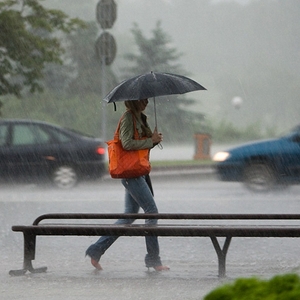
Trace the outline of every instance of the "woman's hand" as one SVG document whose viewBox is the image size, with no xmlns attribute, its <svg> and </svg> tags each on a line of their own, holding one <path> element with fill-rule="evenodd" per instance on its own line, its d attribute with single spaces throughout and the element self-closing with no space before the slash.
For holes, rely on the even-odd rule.
<svg viewBox="0 0 300 300">
<path fill-rule="evenodd" d="M 158 144 L 163 141 L 163 137 L 162 133 L 157 132 L 157 129 L 156 126 L 152 135 L 152 141 L 154 145 Z"/>
</svg>

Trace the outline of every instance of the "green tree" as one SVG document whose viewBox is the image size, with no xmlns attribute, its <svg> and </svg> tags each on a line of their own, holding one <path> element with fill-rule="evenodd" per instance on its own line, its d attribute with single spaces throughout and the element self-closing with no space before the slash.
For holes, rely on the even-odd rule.
<svg viewBox="0 0 300 300">
<path fill-rule="evenodd" d="M 138 48 L 138 53 L 129 53 L 124 56 L 128 61 L 132 62 L 132 66 L 128 67 L 125 71 L 129 75 L 149 72 L 150 71 L 163 72 L 178 73 L 182 73 L 183 71 L 178 61 L 183 54 L 177 52 L 176 48 L 170 47 L 172 40 L 168 34 L 164 32 L 161 26 L 161 22 L 158 21 L 155 28 L 152 31 L 152 36 L 148 40 L 143 34 L 143 33 L 135 22 L 131 31 L 134 37 L 135 42 Z"/>
<path fill-rule="evenodd" d="M 152 71 L 159 72 L 165 72 L 183 74 L 188 73 L 179 65 L 179 60 L 182 54 L 177 52 L 176 48 L 170 46 L 172 41 L 167 33 L 163 31 L 160 20 L 152 31 L 152 37 L 146 38 L 137 24 L 134 24 L 132 31 L 137 48 L 137 53 L 129 53 L 124 56 L 132 64 L 124 70 L 124 78 Z M 165 140 L 176 142 L 185 141 L 191 139 L 195 130 L 200 130 L 195 128 L 196 124 L 199 125 L 204 119 L 203 113 L 188 111 L 188 107 L 195 101 L 182 96 L 167 96 L 171 100 L 167 101 L 161 97 L 157 97 L 156 101 L 157 105 L 157 116 L 160 129 L 165 133 Z M 149 108 L 146 112 L 151 116 L 154 110 L 153 105 L 153 101 L 150 101 Z"/>
<path fill-rule="evenodd" d="M 5 0 L 0 3 L 0 96 L 12 94 L 20 97 L 22 91 L 27 87 L 31 93 L 43 90 L 41 80 L 44 76 L 43 72 L 46 64 L 51 63 L 62 64 L 61 56 L 64 52 L 60 33 L 67 33 L 85 25 L 78 19 L 71 19 L 66 14 L 59 10 L 47 9 L 41 5 L 39 0 Z"/>
<path fill-rule="evenodd" d="M 68 36 L 68 40 L 70 41 L 68 49 L 69 54 L 74 67 L 74 70 L 76 75 L 70 83 L 68 89 L 68 93 L 72 95 L 78 95 L 85 96 L 89 94 L 97 94 L 100 98 L 102 94 L 102 71 L 101 63 L 97 57 L 96 58 L 95 44 L 98 34 L 98 25 L 94 22 L 88 23 L 86 28 L 78 30 L 73 34 Z M 111 71 L 110 67 L 105 67 L 105 82 L 106 90 L 110 89 L 117 84 L 117 79 Z"/>
</svg>

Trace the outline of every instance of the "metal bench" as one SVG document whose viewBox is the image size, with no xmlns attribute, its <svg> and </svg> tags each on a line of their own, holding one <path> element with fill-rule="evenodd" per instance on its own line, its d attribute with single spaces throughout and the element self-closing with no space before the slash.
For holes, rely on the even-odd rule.
<svg viewBox="0 0 300 300">
<path fill-rule="evenodd" d="M 299 226 L 300 215 L 296 214 L 190 214 L 168 214 L 164 213 L 156 214 L 100 214 L 78 213 L 59 213 L 57 214 L 46 214 L 39 216 L 30 226 L 20 225 L 12 226 L 12 230 L 16 232 L 22 232 L 24 237 L 24 254 L 23 269 L 17 270 L 11 270 L 8 274 L 16 276 L 25 274 L 28 271 L 32 273 L 37 273 L 46 272 L 47 267 L 33 268 L 31 261 L 35 259 L 36 239 L 37 236 L 98 236 L 106 235 L 129 236 L 146 236 L 151 235 L 167 237 L 209 237 L 212 242 L 218 258 L 218 276 L 223 278 L 226 274 L 226 257 L 232 237 L 260 237 L 293 238 L 300 237 L 300 224 Z M 119 219 L 155 219 L 164 220 L 163 224 L 153 225 L 138 224 L 124 225 L 105 224 L 77 224 L 71 223 L 61 224 L 56 220 L 72 220 L 81 221 L 94 219 L 98 220 Z M 224 223 L 224 220 L 228 220 L 240 223 L 240 220 L 247 220 L 247 224 L 219 224 L 215 223 L 221 221 Z M 273 224 L 277 220 L 288 220 L 287 224 Z M 225 238 L 223 245 L 220 245 L 218 238 Z M 48 219 L 55 220 L 55 223 L 44 223 Z M 173 219 L 173 223 L 169 222 Z"/>
</svg>

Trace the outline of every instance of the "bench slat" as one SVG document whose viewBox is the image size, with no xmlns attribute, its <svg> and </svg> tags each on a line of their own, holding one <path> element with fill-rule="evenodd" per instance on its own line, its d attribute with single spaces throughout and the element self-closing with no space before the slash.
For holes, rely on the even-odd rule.
<svg viewBox="0 0 300 300">
<path fill-rule="evenodd" d="M 32 225 L 28 226 L 18 225 L 12 227 L 12 231 L 25 232 L 26 234 L 39 235 L 68 235 L 87 236 L 110 235 L 135 236 L 155 235 L 160 236 L 209 236 L 224 237 L 228 236 L 237 237 L 300 237 L 300 226 L 251 226 L 246 226 L 222 225 L 218 226 L 214 225 L 200 226 L 190 226 L 178 225 L 170 226 L 158 225 L 154 226 L 138 225 L 83 225 L 79 226 L 75 225 L 68 225 L 64 226 L 58 225 L 42 225 L 36 226 Z"/>
<path fill-rule="evenodd" d="M 94 213 L 53 213 L 51 214 L 45 214 L 38 217 L 33 223 L 33 225 L 38 225 L 42 220 L 49 219 L 166 219 L 171 220 L 169 219 L 192 220 L 256 220 L 300 220 L 300 214 L 206 214 L 184 213 L 169 213 L 147 214 L 135 214 L 113 213 L 104 214 Z"/>
</svg>

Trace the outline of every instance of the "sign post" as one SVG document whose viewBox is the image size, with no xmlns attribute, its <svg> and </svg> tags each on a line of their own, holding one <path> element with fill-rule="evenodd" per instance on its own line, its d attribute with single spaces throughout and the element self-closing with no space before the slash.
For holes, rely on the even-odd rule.
<svg viewBox="0 0 300 300">
<path fill-rule="evenodd" d="M 96 54 L 101 63 L 101 69 L 102 83 L 101 87 L 102 93 L 102 99 L 104 99 L 106 92 L 106 66 L 111 65 L 116 55 L 116 43 L 114 37 L 108 32 L 105 30 L 111 28 L 116 20 L 117 14 L 116 4 L 115 4 L 114 0 L 100 0 L 97 5 L 96 10 L 96 18 L 98 22 L 103 30 L 102 34 L 98 38 L 95 45 Z M 102 100 L 102 138 L 105 142 L 106 138 L 106 104 Z"/>
</svg>

